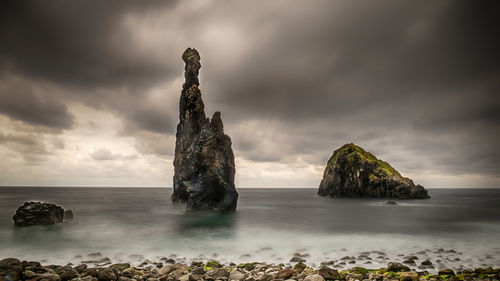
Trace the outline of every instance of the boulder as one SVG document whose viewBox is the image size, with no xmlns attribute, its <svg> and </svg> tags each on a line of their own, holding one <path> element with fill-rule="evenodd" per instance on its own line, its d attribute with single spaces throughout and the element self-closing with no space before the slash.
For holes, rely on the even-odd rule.
<svg viewBox="0 0 500 281">
<path fill-rule="evenodd" d="M 120 272 L 128 268 L 130 268 L 130 264 L 128 263 L 117 263 L 110 266 L 111 269 L 116 269 L 120 271 Z"/>
<path fill-rule="evenodd" d="M 430 198 L 422 185 L 415 185 L 411 179 L 404 177 L 388 163 L 378 159 L 371 153 L 356 145 L 350 143 L 344 145 L 335 151 L 328 161 L 318 191 L 318 195 L 322 196 L 339 197 L 364 198 L 389 198 L 412 199 L 425 199 Z"/>
<path fill-rule="evenodd" d="M 96 268 L 88 268 L 84 269 L 81 273 L 81 276 L 84 277 L 88 276 L 92 277 L 96 277 L 98 276 L 98 272 Z"/>
<path fill-rule="evenodd" d="M 122 275 L 125 277 L 131 278 L 138 274 L 138 270 L 132 267 L 128 268 L 124 270 L 123 269 Z"/>
<path fill-rule="evenodd" d="M 446 269 L 442 269 L 438 271 L 438 275 L 446 275 L 455 276 L 455 274 L 453 270 L 448 268 Z"/>
<path fill-rule="evenodd" d="M 399 275 L 400 281 L 418 281 L 419 279 L 419 274 L 415 272 L 400 272 Z"/>
<path fill-rule="evenodd" d="M 271 274 L 265 273 L 261 275 L 257 278 L 257 281 L 269 281 L 273 280 L 273 276 Z"/>
<path fill-rule="evenodd" d="M 293 270 L 296 272 L 301 273 L 307 266 L 302 262 L 298 262 L 298 263 L 294 265 Z"/>
<path fill-rule="evenodd" d="M 27 269 L 31 270 L 32 269 L 38 269 L 42 268 L 40 262 L 34 261 L 22 261 L 21 263 L 24 268 Z"/>
<path fill-rule="evenodd" d="M 64 215 L 64 209 L 61 207 L 54 204 L 29 201 L 31 202 L 26 202 L 16 210 L 16 212 L 13 218 L 15 226 L 21 226 L 44 225 L 49 225 L 59 223 L 63 221 Z"/>
<path fill-rule="evenodd" d="M 196 275 L 204 275 L 206 271 L 205 270 L 203 267 L 194 267 L 193 269 L 192 267 L 191 274 Z"/>
<path fill-rule="evenodd" d="M 290 261 L 291 262 L 306 262 L 306 260 L 300 257 L 296 256 L 295 256 L 291 258 Z"/>
<path fill-rule="evenodd" d="M 5 258 L 0 260 L 0 270 L 9 268 L 13 266 L 19 266 L 21 265 L 21 261 L 19 259 L 15 258 Z"/>
<path fill-rule="evenodd" d="M 318 274 L 322 276 L 325 280 L 340 280 L 341 278 L 341 277 L 338 271 L 334 269 L 324 266 L 319 269 Z"/>
<path fill-rule="evenodd" d="M 64 221 L 68 222 L 73 220 L 74 216 L 72 210 L 64 210 L 63 219 Z"/>
<path fill-rule="evenodd" d="M 44 273 L 40 275 L 39 274 L 40 281 L 61 281 L 61 279 L 59 275 L 58 274 L 50 273 L 46 272 L 48 273 Z"/>
<path fill-rule="evenodd" d="M 275 275 L 276 280 L 277 279 L 287 279 L 294 275 L 294 270 L 290 268 L 286 268 L 281 270 Z"/>
<path fill-rule="evenodd" d="M 97 279 L 100 281 L 113 281 L 117 280 L 117 277 L 113 270 L 109 268 L 104 268 L 98 271 Z"/>
<path fill-rule="evenodd" d="M 78 277 L 78 272 L 70 266 L 64 266 L 56 270 L 57 274 L 59 274 L 60 277 L 62 281 L 66 281 Z"/>
<path fill-rule="evenodd" d="M 423 261 L 422 260 L 421 265 L 428 266 L 432 265 L 432 262 L 428 259 L 427 259 Z"/>
<path fill-rule="evenodd" d="M 21 279 L 26 280 L 31 279 L 36 277 L 38 275 L 34 272 L 29 270 L 25 270 L 27 271 L 24 271 L 22 275 L 24 277 Z"/>
<path fill-rule="evenodd" d="M 229 278 L 230 274 L 226 269 L 220 268 L 216 268 L 214 269 L 209 270 L 205 273 L 205 277 L 209 277 L 214 279 L 215 280 L 219 279 L 220 278 Z"/>
<path fill-rule="evenodd" d="M 240 281 L 244 279 L 245 278 L 245 274 L 238 269 L 234 269 L 230 272 L 229 279 L 229 280 L 233 280 Z"/>
<path fill-rule="evenodd" d="M 367 269 L 362 267 L 357 266 L 352 268 L 349 271 L 352 273 L 358 274 L 362 274 L 364 275 L 369 273 L 369 269 L 368 271 Z"/>
<path fill-rule="evenodd" d="M 23 269 L 22 264 L 19 259 L 13 258 L 5 258 L 1 260 L 0 261 L 0 280 L 4 279 L 10 281 L 16 281 L 21 280 L 23 273 Z"/>
<path fill-rule="evenodd" d="M 382 274 L 372 273 L 372 272 L 368 274 L 368 278 L 369 280 L 382 281 L 384 279 Z M 391 276 L 392 278 L 392 275 Z"/>
<path fill-rule="evenodd" d="M 78 273 L 82 273 L 86 268 L 87 270 L 87 265 L 85 264 L 81 264 L 79 265 L 74 267 L 74 268 Z"/>
<path fill-rule="evenodd" d="M 180 120 L 177 126 L 174 165 L 174 172 L 173 193 L 171 197 L 173 202 L 185 203 L 187 208 L 191 210 L 211 210 L 221 212 L 232 211 L 236 209 L 238 196 L 234 183 L 235 171 L 234 155 L 232 150 L 230 137 L 224 133 L 220 112 L 215 112 L 211 120 L 205 116 L 204 105 L 199 87 L 200 56 L 196 49 L 188 48 L 182 55 L 185 64 L 185 82 L 182 88 L 179 109 L 179 116 Z"/>
<path fill-rule="evenodd" d="M 304 281 L 325 281 L 325 280 L 321 275 L 317 274 L 312 274 L 314 275 L 310 275 L 305 278 Z"/>
<path fill-rule="evenodd" d="M 203 279 L 202 275 L 190 274 L 188 276 L 188 281 L 203 281 Z"/>
<path fill-rule="evenodd" d="M 222 266 L 219 262 L 215 261 L 209 261 L 206 263 L 206 267 L 215 268 L 221 268 Z"/>
<path fill-rule="evenodd" d="M 409 272 L 410 270 L 410 268 L 409 267 L 404 265 L 400 263 L 394 262 L 390 262 L 387 267 L 388 271 L 399 272 Z"/>
<path fill-rule="evenodd" d="M 413 266 L 416 265 L 415 261 L 412 259 L 408 259 L 403 261 L 404 264 L 413 265 Z"/>
</svg>

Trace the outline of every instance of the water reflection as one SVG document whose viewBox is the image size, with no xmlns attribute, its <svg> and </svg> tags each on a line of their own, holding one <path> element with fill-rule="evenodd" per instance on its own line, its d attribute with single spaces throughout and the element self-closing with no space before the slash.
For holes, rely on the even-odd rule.
<svg viewBox="0 0 500 281">
<path fill-rule="evenodd" d="M 200 230 L 217 230 L 228 231 L 234 228 L 237 213 L 227 213 L 223 214 L 203 212 L 187 212 L 176 216 L 177 230 L 179 232 L 190 232 Z"/>
</svg>

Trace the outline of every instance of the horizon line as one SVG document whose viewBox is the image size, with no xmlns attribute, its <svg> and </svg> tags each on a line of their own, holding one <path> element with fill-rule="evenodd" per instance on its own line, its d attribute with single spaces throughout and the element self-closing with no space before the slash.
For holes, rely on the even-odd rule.
<svg viewBox="0 0 500 281">
<path fill-rule="evenodd" d="M 0 188 L 13 187 L 23 187 L 46 188 L 54 187 L 77 188 L 146 188 L 150 189 L 157 188 L 168 188 L 173 189 L 173 186 L 109 186 L 87 185 L 89 186 L 83 185 L 79 186 L 73 185 L 0 185 Z M 241 186 L 236 189 L 316 189 L 319 187 L 264 187 Z M 500 187 L 425 187 L 425 189 L 500 189 Z"/>
</svg>

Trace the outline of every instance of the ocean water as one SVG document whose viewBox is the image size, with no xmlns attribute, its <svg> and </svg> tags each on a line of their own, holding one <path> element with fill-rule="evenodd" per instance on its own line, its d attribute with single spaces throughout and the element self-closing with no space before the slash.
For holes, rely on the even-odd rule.
<svg viewBox="0 0 500 281">
<path fill-rule="evenodd" d="M 215 259 L 225 263 L 258 261 L 287 264 L 295 253 L 301 253 L 310 266 L 319 266 L 320 262 L 333 260 L 338 268 L 360 266 L 375 268 L 386 265 L 388 261 L 403 261 L 407 255 L 417 255 L 417 264 L 429 258 L 437 268 L 448 267 L 456 269 L 483 266 L 500 267 L 500 189 L 430 189 L 431 200 L 397 200 L 398 206 L 383 205 L 384 199 L 338 199 L 318 197 L 315 189 L 239 189 L 240 196 L 237 213 L 224 215 L 186 213 L 182 206 L 173 205 L 170 201 L 171 188 L 96 188 L 56 187 L 0 187 L 0 258 L 13 257 L 59 264 L 73 263 L 78 264 L 83 260 L 90 260 L 88 254 L 98 252 L 116 262 L 127 261 L 137 265 L 145 260 L 156 261 L 169 256 L 181 262 Z M 51 202 L 73 210 L 74 221 L 57 225 L 14 228 L 12 218 L 18 206 L 28 200 Z M 351 261 L 341 259 L 346 256 L 357 257 Z"/>
</svg>

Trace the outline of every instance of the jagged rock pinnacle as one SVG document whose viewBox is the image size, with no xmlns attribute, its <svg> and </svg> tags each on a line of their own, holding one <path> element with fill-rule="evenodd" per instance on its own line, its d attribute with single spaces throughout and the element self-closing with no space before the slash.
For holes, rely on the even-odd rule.
<svg viewBox="0 0 500 281">
<path fill-rule="evenodd" d="M 182 58 L 185 63 L 185 82 L 182 90 L 185 91 L 194 85 L 199 86 L 199 78 L 198 80 L 199 71 L 201 67 L 200 58 L 199 54 L 195 48 L 189 48 L 183 53 Z"/>
<path fill-rule="evenodd" d="M 201 66 L 199 53 L 193 48 L 189 48 L 183 53 L 182 58 L 185 63 L 185 81 L 182 88 L 179 106 L 179 123 L 177 127 L 174 166 L 174 179 L 172 201 L 186 203 L 187 208 L 193 210 L 213 210 L 222 212 L 236 210 L 238 195 L 234 185 L 235 167 L 230 137 L 224 134 L 221 113 L 217 111 L 213 115 L 212 120 L 206 117 L 204 110 L 204 105 L 199 88 L 199 81 L 198 77 Z"/>
</svg>

